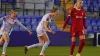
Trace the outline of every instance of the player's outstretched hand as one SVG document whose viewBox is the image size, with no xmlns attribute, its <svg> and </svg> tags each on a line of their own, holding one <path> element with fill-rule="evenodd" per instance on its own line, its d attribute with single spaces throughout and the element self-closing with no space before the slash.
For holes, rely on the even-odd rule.
<svg viewBox="0 0 100 56">
<path fill-rule="evenodd" d="M 32 35 L 34 33 L 30 31 L 29 34 L 30 35 Z"/>
<path fill-rule="evenodd" d="M 55 34 L 55 32 L 53 31 L 50 33 Z"/>
<path fill-rule="evenodd" d="M 63 27 L 62 29 L 61 27 L 60 31 L 64 31 Z"/>
<path fill-rule="evenodd" d="M 48 31 L 49 33 L 54 34 L 56 33 L 53 31 Z"/>
</svg>

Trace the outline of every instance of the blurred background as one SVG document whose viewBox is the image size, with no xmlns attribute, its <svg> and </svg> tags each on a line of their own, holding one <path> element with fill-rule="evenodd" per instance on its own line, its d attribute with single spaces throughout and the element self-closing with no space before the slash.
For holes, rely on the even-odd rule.
<svg viewBox="0 0 100 56">
<path fill-rule="evenodd" d="M 69 20 L 68 25 L 65 30 L 66 31 L 62 32 L 59 30 L 62 26 L 67 16 L 69 11 L 74 5 L 76 1 L 77 0 L 0 0 L 0 17 L 4 17 L 3 16 L 9 15 L 10 10 L 12 9 L 16 11 L 17 13 L 17 17 L 22 24 L 23 24 L 29 29 L 35 33 L 31 36 L 29 36 L 27 32 L 23 29 L 20 27 L 16 25 L 15 24 L 14 30 L 11 35 L 10 38 L 11 41 L 10 42 L 9 46 L 23 46 L 33 44 L 38 42 L 37 38 L 36 29 L 37 26 L 44 14 L 48 13 L 53 7 L 59 8 L 59 14 L 55 17 L 53 18 L 55 18 L 54 22 L 52 22 L 50 23 L 52 30 L 53 30 L 57 33 L 54 35 L 53 35 L 49 33 L 48 34 L 51 41 L 50 45 L 53 46 L 70 46 L 71 42 L 70 35 L 69 31 L 70 31 L 71 20 Z M 86 21 L 87 27 L 86 40 L 87 38 L 86 42 L 86 46 L 99 46 L 100 44 L 100 32 L 99 34 L 100 30 L 100 0 L 83 0 L 83 8 L 85 9 L 87 16 Z M 77 38 L 77 45 L 76 43 L 77 47 L 79 45 L 78 40 Z M 0 22 L 0 25 L 2 25 L 2 22 Z"/>
</svg>

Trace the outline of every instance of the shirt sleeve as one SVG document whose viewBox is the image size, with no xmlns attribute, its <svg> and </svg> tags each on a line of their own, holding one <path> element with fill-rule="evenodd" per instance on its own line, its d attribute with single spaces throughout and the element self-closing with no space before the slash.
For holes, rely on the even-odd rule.
<svg viewBox="0 0 100 56">
<path fill-rule="evenodd" d="M 72 13 L 73 9 L 71 9 L 63 25 L 63 30 L 65 28 L 69 20 L 72 15 Z"/>
<path fill-rule="evenodd" d="M 86 19 L 85 21 L 86 17 L 86 14 L 84 10 L 84 16 L 83 21 L 83 25 L 85 29 L 87 28 L 86 25 Z"/>
<path fill-rule="evenodd" d="M 0 22 L 6 19 L 6 16 L 0 18 Z"/>
<path fill-rule="evenodd" d="M 49 15 L 45 15 L 44 17 L 43 15 L 43 21 L 48 22 L 49 22 Z"/>
<path fill-rule="evenodd" d="M 16 24 L 26 30 L 28 29 L 22 24 L 20 24 L 22 23 L 18 21 L 18 18 L 16 21 Z"/>
</svg>

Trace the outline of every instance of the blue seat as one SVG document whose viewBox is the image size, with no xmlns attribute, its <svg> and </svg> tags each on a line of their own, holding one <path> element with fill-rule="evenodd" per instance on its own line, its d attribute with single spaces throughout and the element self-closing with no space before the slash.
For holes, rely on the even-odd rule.
<svg viewBox="0 0 100 56">
<path fill-rule="evenodd" d="M 25 23 L 24 19 L 19 19 L 19 20 L 22 24 L 26 24 Z"/>
<path fill-rule="evenodd" d="M 91 25 L 91 19 L 87 18 L 86 20 L 86 24 L 87 26 Z"/>
<path fill-rule="evenodd" d="M 26 19 L 30 19 L 32 17 L 29 15 L 25 15 L 24 18 Z"/>
<path fill-rule="evenodd" d="M 93 33 L 93 29 L 92 26 L 87 26 L 87 33 Z"/>
<path fill-rule="evenodd" d="M 25 19 L 25 24 L 30 24 L 31 23 L 31 19 Z"/>
<path fill-rule="evenodd" d="M 31 15 L 30 18 L 33 19 L 37 19 L 37 16 Z"/>
<path fill-rule="evenodd" d="M 17 15 L 17 18 L 20 19 L 24 19 L 24 16 L 22 15 Z"/>
<path fill-rule="evenodd" d="M 32 19 L 32 20 L 31 24 L 34 25 L 38 25 L 38 23 L 36 19 Z"/>
<path fill-rule="evenodd" d="M 97 24 L 97 22 L 95 18 L 94 17 L 91 21 L 91 25 L 94 26 L 98 25 Z"/>
<path fill-rule="evenodd" d="M 37 16 L 37 21 L 40 21 L 41 20 L 43 16 Z"/>
<path fill-rule="evenodd" d="M 53 31 L 57 31 L 57 27 L 55 26 L 51 26 L 51 28 Z"/>
<path fill-rule="evenodd" d="M 99 32 L 98 29 L 98 27 L 97 26 L 93 26 L 93 32 L 95 33 Z"/>
<path fill-rule="evenodd" d="M 55 22 L 50 22 L 50 26 L 56 26 Z"/>
<path fill-rule="evenodd" d="M 100 19 L 97 19 L 97 26 L 100 26 Z"/>
<path fill-rule="evenodd" d="M 83 7 L 87 12 L 88 6 L 85 2 L 83 5 Z"/>
<path fill-rule="evenodd" d="M 4 15 L 4 14 L 0 14 L 0 18 L 6 15 Z"/>
<path fill-rule="evenodd" d="M 36 31 L 37 26 L 36 25 L 32 25 L 32 31 Z"/>
<path fill-rule="evenodd" d="M 17 25 L 14 26 L 14 31 L 19 31 L 19 26 Z"/>
</svg>

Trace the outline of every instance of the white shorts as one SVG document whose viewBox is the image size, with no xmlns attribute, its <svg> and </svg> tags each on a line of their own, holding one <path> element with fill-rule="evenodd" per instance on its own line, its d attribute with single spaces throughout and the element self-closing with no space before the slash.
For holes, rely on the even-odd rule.
<svg viewBox="0 0 100 56">
<path fill-rule="evenodd" d="M 36 31 L 37 33 L 38 38 L 39 37 L 43 35 L 44 34 L 46 34 L 46 31 L 44 30 L 37 29 Z"/>
<path fill-rule="evenodd" d="M 4 33 L 5 34 L 11 35 L 9 34 L 11 33 L 5 32 L 4 32 L 0 30 L 0 39 Z"/>
</svg>

